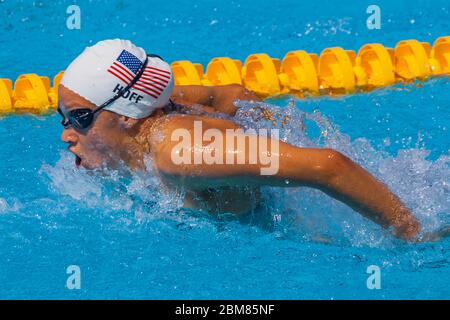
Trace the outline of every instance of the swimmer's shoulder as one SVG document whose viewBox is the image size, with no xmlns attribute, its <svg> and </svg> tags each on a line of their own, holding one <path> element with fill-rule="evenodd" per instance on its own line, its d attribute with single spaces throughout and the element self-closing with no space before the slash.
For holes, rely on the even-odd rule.
<svg viewBox="0 0 450 320">
<path fill-rule="evenodd" d="M 148 135 L 150 139 L 153 137 L 170 136 L 176 129 L 184 129 L 190 131 L 201 128 L 202 131 L 213 128 L 221 130 L 222 129 L 236 129 L 240 127 L 234 122 L 230 120 L 204 115 L 180 114 L 168 114 L 157 118 L 150 127 L 148 131 Z"/>
<path fill-rule="evenodd" d="M 229 120 L 218 118 L 213 118 L 206 116 L 183 114 L 169 114 L 156 118 L 145 133 L 150 152 L 159 170 L 168 173 L 180 170 L 179 166 L 173 168 L 173 163 L 171 159 L 173 150 L 183 141 L 188 141 L 193 147 L 194 139 L 200 128 L 202 136 L 207 129 L 217 129 L 225 132 L 226 129 L 236 129 L 240 126 Z"/>
</svg>

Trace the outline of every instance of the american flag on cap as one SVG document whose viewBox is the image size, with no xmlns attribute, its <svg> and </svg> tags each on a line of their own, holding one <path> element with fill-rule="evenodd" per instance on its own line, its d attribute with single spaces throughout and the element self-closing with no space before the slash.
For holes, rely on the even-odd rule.
<svg viewBox="0 0 450 320">
<path fill-rule="evenodd" d="M 156 99 L 159 97 L 170 81 L 171 73 L 165 70 L 151 66 L 147 66 L 139 80 L 131 87 Z M 143 63 L 141 60 L 131 53 L 124 49 L 119 56 L 107 70 L 110 73 L 120 80 L 127 84 L 130 83 L 138 72 Z"/>
</svg>

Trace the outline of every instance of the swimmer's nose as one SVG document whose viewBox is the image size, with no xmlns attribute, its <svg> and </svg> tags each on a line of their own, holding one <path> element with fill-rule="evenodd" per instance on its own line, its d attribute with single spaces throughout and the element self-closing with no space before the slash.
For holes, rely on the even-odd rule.
<svg viewBox="0 0 450 320">
<path fill-rule="evenodd" d="M 69 143 L 73 143 L 71 144 L 78 142 L 78 136 L 76 132 L 71 128 L 65 128 L 62 133 L 61 136 L 61 140 L 64 142 Z"/>
</svg>

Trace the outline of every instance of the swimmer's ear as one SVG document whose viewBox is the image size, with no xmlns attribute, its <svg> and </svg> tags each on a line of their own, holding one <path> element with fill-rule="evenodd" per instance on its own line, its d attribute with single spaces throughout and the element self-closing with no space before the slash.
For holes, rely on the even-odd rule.
<svg viewBox="0 0 450 320">
<path fill-rule="evenodd" d="M 132 129 L 139 121 L 139 119 L 135 119 L 125 116 L 120 116 L 119 119 L 119 123 L 121 127 L 127 130 Z"/>
</svg>

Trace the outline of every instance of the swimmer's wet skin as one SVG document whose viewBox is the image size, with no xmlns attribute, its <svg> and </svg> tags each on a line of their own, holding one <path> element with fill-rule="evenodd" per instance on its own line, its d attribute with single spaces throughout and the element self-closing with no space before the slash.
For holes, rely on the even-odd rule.
<svg viewBox="0 0 450 320">
<path fill-rule="evenodd" d="M 259 160 L 253 164 L 175 164 L 172 160 L 172 152 L 178 143 L 171 138 L 174 131 L 181 128 L 194 135 L 194 121 L 201 121 L 203 134 L 207 129 L 216 129 L 226 137 L 226 130 L 240 128 L 234 121 L 211 117 L 211 113 L 221 112 L 232 116 L 236 113 L 235 100 L 261 101 L 255 94 L 238 85 L 231 85 L 216 87 L 190 86 L 174 86 L 172 73 L 168 64 L 158 57 L 147 57 L 145 51 L 124 40 L 105 40 L 87 49 L 68 67 L 59 87 L 59 110 L 63 118 L 64 129 L 61 139 L 69 144 L 69 150 L 76 155 L 75 165 L 91 169 L 104 165 L 113 168 L 124 162 L 133 170 L 144 170 L 144 155 L 151 155 L 155 166 L 164 182 L 170 187 L 188 189 L 189 205 L 210 208 L 209 203 L 215 203 L 223 197 L 229 199 L 224 207 L 215 209 L 239 214 L 251 209 L 251 194 L 241 190 L 251 188 L 256 194 L 260 186 L 293 187 L 306 186 L 316 188 L 341 201 L 366 217 L 386 228 L 393 228 L 395 235 L 406 240 L 415 240 L 420 230 L 420 225 L 403 203 L 381 182 L 360 166 L 344 155 L 332 149 L 320 149 L 300 148 L 266 137 L 258 136 L 259 142 L 267 142 L 269 147 L 273 144 L 279 144 L 279 153 L 270 154 L 279 162 L 279 170 L 273 175 L 261 175 L 261 170 L 265 165 Z M 245 144 L 221 149 L 224 158 L 241 154 L 249 158 L 249 138 Z M 204 152 L 208 145 L 194 145 L 193 141 L 188 150 L 194 157 Z M 126 91 L 117 91 L 117 85 L 123 88 L 132 87 Z M 224 192 L 207 192 L 215 187 Z M 102 109 L 94 113 L 90 112 L 102 105 Z M 189 110 L 197 110 L 196 115 Z"/>
</svg>

